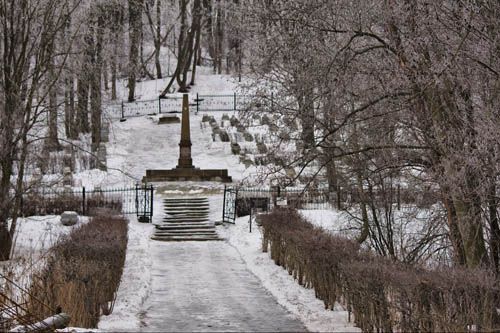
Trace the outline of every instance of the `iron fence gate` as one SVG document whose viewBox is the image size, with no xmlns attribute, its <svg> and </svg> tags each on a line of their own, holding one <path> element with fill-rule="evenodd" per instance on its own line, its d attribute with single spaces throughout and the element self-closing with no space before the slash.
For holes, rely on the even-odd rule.
<svg viewBox="0 0 500 333">
<path fill-rule="evenodd" d="M 148 186 L 147 183 L 143 185 L 136 185 L 136 214 L 140 222 L 151 222 L 153 214 L 153 198 L 154 190 L 153 185 Z"/>
<path fill-rule="evenodd" d="M 226 184 L 224 188 L 223 211 L 223 223 L 235 223 L 236 213 L 236 204 L 237 192 L 237 188 L 232 186 L 226 186 Z"/>
</svg>

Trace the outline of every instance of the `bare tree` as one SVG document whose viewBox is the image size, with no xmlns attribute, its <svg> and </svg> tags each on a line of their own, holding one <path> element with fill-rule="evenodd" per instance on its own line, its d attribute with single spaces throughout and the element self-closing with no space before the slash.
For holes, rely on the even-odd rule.
<svg viewBox="0 0 500 333">
<path fill-rule="evenodd" d="M 129 57 L 128 80 L 128 85 L 129 91 L 128 98 L 128 102 L 131 102 L 135 100 L 135 92 L 136 78 L 138 69 L 139 51 L 139 46 L 142 28 L 142 18 L 143 0 L 129 0 L 128 3 L 129 32 L 129 40 L 130 48 Z"/>
<path fill-rule="evenodd" d="M 79 5 L 77 1 L 59 1 L 45 0 L 43 1 L 24 1 L 20 2 L 6 1 L 0 2 L 0 29 L 2 38 L 0 42 L 0 67 L 2 74 L 0 81 L 0 92 L 3 97 L 0 103 L 0 254 L 0 261 L 9 259 L 13 235 L 15 231 L 17 213 L 15 209 L 19 202 L 23 184 L 23 175 L 26 159 L 27 150 L 30 143 L 28 136 L 34 125 L 41 121 L 44 114 L 49 91 L 59 77 L 60 71 L 55 74 L 49 75 L 53 62 L 53 57 L 58 56 L 60 63 L 64 63 L 66 51 L 60 55 L 54 54 L 52 47 L 59 34 L 67 23 L 70 16 Z M 17 181 L 12 184 L 15 168 L 17 160 Z M 14 216 L 9 230 L 8 226 L 8 218 Z"/>
<path fill-rule="evenodd" d="M 383 201 L 375 200 L 377 191 L 388 194 L 394 181 L 407 183 L 416 178 L 431 184 L 429 193 L 440 193 L 446 218 L 442 222 L 448 230 L 449 243 L 458 263 L 473 267 L 484 265 L 498 268 L 497 172 L 498 150 L 498 119 L 496 112 L 498 100 L 493 92 L 498 84 L 498 47 L 497 29 L 493 23 L 498 16 L 498 4 L 492 2 L 482 5 L 465 1 L 446 1 L 438 3 L 423 1 L 402 2 L 374 1 L 320 1 L 312 3 L 301 0 L 287 1 L 257 1 L 248 6 L 247 26 L 253 29 L 251 67 L 256 78 L 267 84 L 260 95 L 261 100 L 269 99 L 269 87 L 276 92 L 272 108 L 282 117 L 293 115 L 301 122 L 302 136 L 290 135 L 306 152 L 289 159 L 288 165 L 311 171 L 316 178 L 332 171 L 331 160 L 341 165 L 350 186 L 355 185 L 368 208 L 364 215 L 362 235 L 366 235 L 367 219 L 371 228 L 381 225 L 377 210 L 384 207 Z M 371 240 L 391 244 L 380 232 L 370 232 Z M 384 245 L 385 252 L 392 256 L 393 249 Z M 432 235 L 422 235 L 423 239 L 431 239 Z"/>
</svg>

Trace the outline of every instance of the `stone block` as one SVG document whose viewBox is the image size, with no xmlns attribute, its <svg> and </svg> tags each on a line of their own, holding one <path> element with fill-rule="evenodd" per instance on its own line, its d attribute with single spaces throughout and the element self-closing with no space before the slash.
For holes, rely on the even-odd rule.
<svg viewBox="0 0 500 333">
<path fill-rule="evenodd" d="M 180 123 L 181 121 L 179 117 L 175 115 L 170 115 L 166 116 L 163 116 L 159 118 L 159 120 L 158 124 L 171 124 Z"/>
<path fill-rule="evenodd" d="M 71 171 L 72 170 L 68 167 L 65 167 L 64 170 L 63 181 L 63 185 L 66 186 L 72 186 L 73 184 L 73 177 Z"/>
<path fill-rule="evenodd" d="M 231 144 L 231 152 L 236 155 L 238 155 L 240 153 L 241 149 L 240 145 L 236 142 Z"/>
<path fill-rule="evenodd" d="M 252 135 L 252 134 L 247 131 L 246 131 L 242 134 L 244 135 L 245 141 L 250 142 L 252 142 L 254 139 Z"/>
<path fill-rule="evenodd" d="M 230 120 L 231 126 L 235 127 L 236 125 L 240 123 L 238 119 L 233 115 Z"/>
<path fill-rule="evenodd" d="M 78 223 L 79 219 L 78 215 L 76 212 L 72 211 L 66 211 L 61 214 L 61 224 L 65 225 L 66 226 L 72 226 Z"/>
</svg>

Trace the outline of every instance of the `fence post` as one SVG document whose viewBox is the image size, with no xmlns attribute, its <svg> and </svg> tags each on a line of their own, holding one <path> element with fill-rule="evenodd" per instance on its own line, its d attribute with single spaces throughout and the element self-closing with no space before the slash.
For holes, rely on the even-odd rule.
<svg viewBox="0 0 500 333">
<path fill-rule="evenodd" d="M 160 115 L 162 113 L 161 108 L 161 96 L 159 96 L 158 99 L 159 113 Z"/>
<path fill-rule="evenodd" d="M 234 111 L 238 110 L 237 109 L 236 107 L 237 99 L 236 92 L 234 92 L 234 105 L 233 103 L 234 107 Z"/>
<path fill-rule="evenodd" d="M 83 214 L 85 217 L 86 213 L 86 192 L 85 187 L 82 187 L 82 206 Z"/>
<path fill-rule="evenodd" d="M 340 193 L 341 189 L 340 186 L 338 186 L 337 191 L 337 209 L 341 210 L 342 209 L 341 196 L 341 191 Z"/>
<path fill-rule="evenodd" d="M 275 110 L 274 109 L 274 94 L 275 93 L 271 92 L 271 111 Z"/>
<path fill-rule="evenodd" d="M 144 184 L 144 216 L 146 216 L 147 208 L 148 208 L 147 205 L 147 201 L 148 197 L 147 199 L 148 193 L 147 188 L 147 184 Z"/>
<path fill-rule="evenodd" d="M 233 216 L 233 223 L 235 223 L 237 212 L 237 206 L 236 206 L 238 195 L 238 189 L 236 186 L 235 191 L 234 203 Z"/>
<path fill-rule="evenodd" d="M 121 104 L 121 117 L 123 120 L 124 116 L 124 104 L 122 99 Z"/>
<path fill-rule="evenodd" d="M 199 93 L 196 93 L 196 114 L 198 114 L 199 110 L 199 101 L 200 103 L 199 97 Z"/>
<path fill-rule="evenodd" d="M 135 192 L 136 210 L 136 216 L 139 216 L 139 202 L 138 197 L 139 193 L 138 186 L 139 186 L 136 182 L 135 189 L 136 194 Z"/>
<path fill-rule="evenodd" d="M 224 224 L 225 221 L 225 214 L 226 198 L 226 191 L 227 185 L 224 185 L 224 190 L 223 203 L 222 220 Z"/>
<path fill-rule="evenodd" d="M 151 201 L 150 208 L 151 208 L 150 213 L 150 222 L 152 223 L 153 212 L 154 194 L 153 196 L 154 189 L 152 183 L 151 185 L 151 199 L 150 203 Z"/>
</svg>

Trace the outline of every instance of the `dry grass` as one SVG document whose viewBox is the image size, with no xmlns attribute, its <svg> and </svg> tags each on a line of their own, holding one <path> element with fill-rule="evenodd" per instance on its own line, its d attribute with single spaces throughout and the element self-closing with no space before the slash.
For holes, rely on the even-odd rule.
<svg viewBox="0 0 500 333">
<path fill-rule="evenodd" d="M 500 329 L 500 321 L 496 308 L 500 308 L 500 286 L 494 274 L 483 270 L 445 269 L 431 271 L 403 265 L 360 250 L 358 244 L 347 239 L 334 236 L 310 224 L 296 212 L 291 210 L 276 210 L 271 214 L 259 216 L 259 221 L 263 227 L 263 252 L 270 251 L 270 255 L 276 264 L 284 267 L 302 285 L 308 288 L 314 288 L 316 296 L 324 302 L 326 308 L 333 309 L 335 302 L 339 302 L 345 306 L 349 312 L 354 314 L 354 323 L 364 331 L 443 331 L 452 332 L 469 330 L 473 327 L 480 331 L 494 331 Z"/>
<path fill-rule="evenodd" d="M 54 247 L 45 267 L 40 274 L 33 276 L 29 293 L 52 309 L 61 306 L 62 310 L 71 316 L 70 326 L 96 328 L 100 315 L 111 313 L 114 303 L 123 268 L 127 243 L 127 220 L 121 216 L 113 214 L 108 211 L 102 210 L 91 218 L 90 222 L 73 231 L 69 236 Z M 46 307 L 41 305 L 36 301 L 31 301 L 29 312 L 38 317 L 43 318 L 52 315 Z"/>
</svg>

